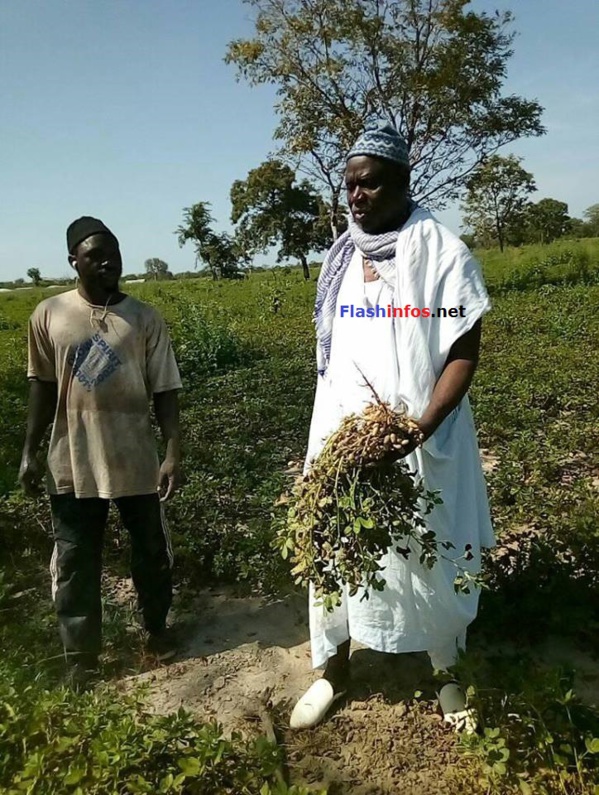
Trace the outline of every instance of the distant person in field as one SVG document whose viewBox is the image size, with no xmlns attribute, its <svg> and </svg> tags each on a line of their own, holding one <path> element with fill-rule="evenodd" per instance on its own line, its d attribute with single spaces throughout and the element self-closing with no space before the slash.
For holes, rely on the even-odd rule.
<svg viewBox="0 0 599 795">
<path fill-rule="evenodd" d="M 48 425 L 53 423 L 47 459 L 47 487 L 50 497 L 55 548 L 51 561 L 52 591 L 62 640 L 73 684 L 82 686 L 97 667 L 101 646 L 102 607 L 100 586 L 103 538 L 111 499 L 115 503 L 131 539 L 131 571 L 147 636 L 148 649 L 162 660 L 175 654 L 166 621 L 172 598 L 172 551 L 162 504 L 173 496 L 180 483 L 180 445 L 178 392 L 182 384 L 165 323 L 156 309 L 120 291 L 122 260 L 117 237 L 98 219 L 83 216 L 67 227 L 68 260 L 77 273 L 77 288 L 41 301 L 30 318 L 28 333 L 28 373 L 30 392 L 28 423 L 19 476 L 20 484 L 30 496 L 38 493 L 42 473 L 36 456 Z M 163 463 L 159 463 L 150 412 L 151 400 L 167 451 Z"/>
<path fill-rule="evenodd" d="M 349 228 L 328 251 L 319 277 L 315 310 L 318 374 L 305 471 L 346 415 L 360 413 L 374 398 L 368 380 L 380 398 L 398 409 L 403 403 L 425 437 L 421 447 L 415 439 L 405 449 L 405 461 L 430 490 L 439 490 L 443 501 L 425 521 L 439 541 L 450 540 L 458 557 L 468 550 L 465 566 L 474 574 L 481 569 L 481 548 L 495 545 L 468 391 L 478 363 L 482 316 L 491 308 L 478 264 L 461 240 L 409 197 L 410 168 L 406 143 L 392 126 L 368 129 L 357 141 L 347 157 L 345 180 L 350 213 Z M 462 690 L 450 673 L 465 642 L 467 627 L 477 615 L 479 592 L 473 587 L 469 595 L 454 592 L 454 579 L 458 573 L 454 563 L 440 560 L 430 571 L 419 564 L 417 553 L 405 558 L 391 550 L 383 560 L 386 586 L 382 592 L 371 591 L 368 601 L 344 593 L 341 605 L 330 614 L 314 606 L 314 594 L 310 594 L 309 612 L 313 667 L 325 667 L 323 677 L 315 682 L 297 704 L 291 716 L 292 728 L 306 728 L 316 725 L 349 684 L 351 639 L 381 652 L 394 653 L 427 651 L 435 670 L 445 672 L 438 697 L 447 722 L 473 722 Z M 378 307 L 402 307 L 402 317 L 368 317 L 368 312 L 340 312 L 342 305 L 365 309 Z M 427 317 L 419 309 L 463 308 L 446 317 Z"/>
</svg>

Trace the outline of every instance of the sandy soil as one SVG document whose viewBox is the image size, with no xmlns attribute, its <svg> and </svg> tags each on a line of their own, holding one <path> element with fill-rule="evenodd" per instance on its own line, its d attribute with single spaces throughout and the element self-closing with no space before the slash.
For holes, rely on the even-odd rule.
<svg viewBox="0 0 599 795">
<path fill-rule="evenodd" d="M 148 686 L 147 705 L 154 712 L 166 713 L 183 706 L 204 719 L 217 719 L 227 734 L 235 730 L 248 734 L 265 731 L 263 725 L 254 718 L 263 697 L 268 696 L 270 713 L 285 749 L 292 782 L 331 786 L 330 795 L 373 795 L 397 793 L 424 795 L 450 795 L 464 791 L 464 782 L 468 776 L 468 793 L 479 791 L 471 778 L 472 763 L 458 752 L 456 738 L 443 723 L 437 709 L 427 655 L 414 654 L 397 656 L 380 654 L 355 646 L 352 657 L 352 684 L 346 699 L 340 703 L 326 722 L 313 731 L 293 732 L 287 728 L 292 705 L 319 674 L 311 669 L 305 598 L 291 597 L 270 603 L 259 597 L 239 598 L 226 591 L 208 591 L 199 595 L 193 607 L 176 618 L 185 640 L 176 662 L 122 681 L 125 688 L 143 682 Z"/>
<path fill-rule="evenodd" d="M 284 748 L 292 783 L 329 786 L 330 795 L 453 795 L 466 792 L 473 795 L 487 791 L 478 780 L 476 763 L 460 751 L 456 737 L 440 718 L 428 658 L 425 654 L 385 655 L 355 646 L 352 656 L 352 683 L 347 696 L 322 725 L 311 731 L 293 732 L 288 727 L 289 714 L 295 701 L 319 674 L 311 668 L 305 598 L 294 596 L 270 602 L 260 597 L 239 597 L 229 590 L 214 590 L 200 593 L 191 607 L 176 615 L 183 643 L 177 661 L 122 681 L 124 689 L 143 682 L 148 686 L 147 705 L 152 712 L 167 713 L 182 706 L 194 712 L 201 719 L 217 719 L 227 735 L 236 730 L 248 735 L 264 732 L 264 725 L 255 717 L 264 698 L 268 698 L 268 710 Z M 577 670 L 577 692 L 586 703 L 599 704 L 599 674 L 596 660 L 562 642 L 550 640 L 535 652 L 549 666 L 568 664 Z"/>
</svg>

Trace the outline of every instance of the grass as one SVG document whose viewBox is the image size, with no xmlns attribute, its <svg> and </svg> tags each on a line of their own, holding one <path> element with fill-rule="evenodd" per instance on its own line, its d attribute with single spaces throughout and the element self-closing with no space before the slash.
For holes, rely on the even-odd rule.
<svg viewBox="0 0 599 795">
<path fill-rule="evenodd" d="M 599 238 L 585 238 L 580 240 L 560 239 L 548 245 L 533 245 L 518 247 L 508 247 L 502 253 L 498 248 L 475 251 L 482 264 L 486 280 L 491 290 L 533 287 L 538 287 L 545 283 L 579 283 L 584 280 L 598 284 L 599 258 Z"/>
</svg>

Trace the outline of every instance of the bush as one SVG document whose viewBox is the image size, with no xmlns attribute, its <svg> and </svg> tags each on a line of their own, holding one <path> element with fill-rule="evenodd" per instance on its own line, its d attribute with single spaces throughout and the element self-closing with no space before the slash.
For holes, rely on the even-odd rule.
<svg viewBox="0 0 599 795">
<path fill-rule="evenodd" d="M 225 324 L 209 317 L 204 307 L 187 299 L 173 298 L 177 315 L 177 319 L 173 326 L 172 334 L 175 353 L 183 379 L 191 386 L 196 384 L 207 376 L 229 369 L 245 361 L 250 354 L 248 350 Z"/>
</svg>

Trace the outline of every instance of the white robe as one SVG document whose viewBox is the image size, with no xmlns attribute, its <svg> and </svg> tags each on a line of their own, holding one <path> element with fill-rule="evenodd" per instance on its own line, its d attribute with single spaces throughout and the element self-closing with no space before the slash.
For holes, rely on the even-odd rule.
<svg viewBox="0 0 599 795">
<path fill-rule="evenodd" d="M 403 401 L 412 416 L 421 416 L 429 401 L 434 385 L 442 370 L 451 345 L 490 308 L 479 267 L 458 239 L 442 226 L 425 210 L 415 212 L 408 229 L 400 234 L 396 253 L 397 273 L 371 283 L 364 284 L 361 253 L 355 252 L 341 286 L 333 327 L 330 362 L 325 375 L 318 378 L 305 470 L 321 450 L 327 437 L 337 429 L 344 416 L 361 410 L 374 399 L 360 372 L 369 379 L 381 399 L 396 407 Z M 314 605 L 314 593 L 310 591 L 309 613 L 313 667 L 321 667 L 349 637 L 374 650 L 393 653 L 439 650 L 437 667 L 451 666 L 457 646 L 464 647 L 466 628 L 477 615 L 479 592 L 474 588 L 469 595 L 454 593 L 455 564 L 441 560 L 430 570 L 420 565 L 415 554 L 406 559 L 391 550 L 383 559 L 386 588 L 381 592 L 371 591 L 368 600 L 362 600 L 363 591 L 350 598 L 344 588 L 342 603 L 331 614 Z M 426 443 L 403 460 L 423 478 L 426 488 L 440 491 L 443 502 L 427 518 L 427 527 L 435 531 L 439 540 L 451 540 L 456 549 L 443 554 L 461 556 L 467 543 L 472 547 L 473 560 L 464 564 L 472 573 L 480 570 L 481 548 L 495 545 L 470 403 L 466 396 Z M 465 305 L 464 318 L 341 318 L 340 305 L 368 306 L 368 304 L 438 308 Z"/>
</svg>

